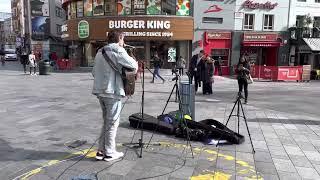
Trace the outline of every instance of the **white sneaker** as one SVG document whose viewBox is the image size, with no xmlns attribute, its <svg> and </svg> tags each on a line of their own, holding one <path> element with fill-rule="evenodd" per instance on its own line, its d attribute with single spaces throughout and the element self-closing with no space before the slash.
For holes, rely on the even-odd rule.
<svg viewBox="0 0 320 180">
<path fill-rule="evenodd" d="M 104 160 L 108 162 L 111 161 L 122 158 L 124 155 L 124 153 L 120 152 L 115 152 L 109 155 L 106 155 L 104 159 Z"/>
</svg>

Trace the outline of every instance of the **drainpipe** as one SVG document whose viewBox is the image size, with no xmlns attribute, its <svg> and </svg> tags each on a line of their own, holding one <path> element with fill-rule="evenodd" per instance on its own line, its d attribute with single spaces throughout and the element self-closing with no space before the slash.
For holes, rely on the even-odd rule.
<svg viewBox="0 0 320 180">
<path fill-rule="evenodd" d="M 292 4 L 292 0 L 289 0 L 289 4 L 288 13 L 287 28 L 288 30 L 289 28 L 290 20 L 291 8 Z"/>
</svg>

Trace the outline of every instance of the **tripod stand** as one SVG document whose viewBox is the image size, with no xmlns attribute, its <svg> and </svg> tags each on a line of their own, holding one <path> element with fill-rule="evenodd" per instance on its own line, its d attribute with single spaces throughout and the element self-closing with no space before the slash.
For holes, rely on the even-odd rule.
<svg viewBox="0 0 320 180">
<path fill-rule="evenodd" d="M 190 139 L 189 129 L 186 121 L 187 121 L 184 117 L 183 112 L 182 114 L 181 102 L 180 91 L 179 93 L 178 83 L 179 75 L 175 71 L 176 77 L 171 80 L 175 80 L 175 83 L 167 100 L 164 108 L 161 114 L 162 115 L 164 115 L 164 113 L 168 105 L 172 95 L 175 90 L 176 92 L 176 99 L 178 99 L 179 105 L 179 111 L 180 115 L 179 119 L 182 119 L 182 122 L 185 127 L 186 127 L 187 137 L 187 148 L 189 145 L 192 154 L 192 158 L 194 158 L 193 149 L 191 144 Z M 153 135 L 152 136 L 149 141 L 149 143 L 151 142 Z M 158 120 L 158 125 L 156 126 L 159 126 L 159 121 L 161 120 Z"/>
<path fill-rule="evenodd" d="M 240 118 L 241 116 L 244 120 L 249 137 L 253 152 L 254 154 L 255 152 L 252 141 L 250 132 L 248 126 L 246 117 L 244 111 L 243 106 L 241 100 L 243 97 L 241 93 L 242 92 L 238 92 L 237 99 L 235 102 L 233 107 L 231 111 L 227 121 L 225 125 L 226 126 L 227 126 L 231 117 L 237 117 L 238 132 L 239 134 L 240 124 Z M 235 115 L 233 115 L 233 113 L 235 109 L 236 105 L 237 107 L 237 114 Z M 216 146 L 218 146 L 221 139 L 223 135 L 221 135 Z M 241 108 L 242 113 L 242 117 L 240 113 L 240 108 Z"/>
</svg>

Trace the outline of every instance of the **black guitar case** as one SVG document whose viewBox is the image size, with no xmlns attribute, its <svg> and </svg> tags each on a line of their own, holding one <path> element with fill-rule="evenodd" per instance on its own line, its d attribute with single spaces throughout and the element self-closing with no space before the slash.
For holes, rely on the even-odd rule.
<svg viewBox="0 0 320 180">
<path fill-rule="evenodd" d="M 221 140 L 226 140 L 230 143 L 235 144 L 241 144 L 246 139 L 242 135 L 235 132 L 231 130 L 223 124 L 218 121 L 211 119 L 206 119 L 198 122 L 194 121 L 186 121 L 189 129 L 199 129 L 204 130 L 205 134 L 205 136 L 201 138 L 212 139 L 216 139 L 218 140 L 221 136 Z"/>
<path fill-rule="evenodd" d="M 158 132 L 165 133 L 163 134 L 173 135 L 175 131 L 175 129 L 173 125 L 165 122 L 163 121 L 159 121 L 157 118 L 147 114 L 144 114 L 144 120 L 142 124 L 141 118 L 142 120 L 142 114 L 140 113 L 136 113 L 129 116 L 129 118 L 130 126 L 134 128 L 138 128 L 142 127 L 147 130 L 151 130 L 151 131 L 155 130 Z M 143 126 L 141 125 L 143 124 Z"/>
</svg>

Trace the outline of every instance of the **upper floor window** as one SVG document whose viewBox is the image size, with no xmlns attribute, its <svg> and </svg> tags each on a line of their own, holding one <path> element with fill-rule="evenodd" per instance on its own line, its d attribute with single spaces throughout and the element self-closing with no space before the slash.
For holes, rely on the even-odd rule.
<svg viewBox="0 0 320 180">
<path fill-rule="evenodd" d="M 62 33 L 62 25 L 56 24 L 56 30 L 58 35 L 61 35 Z"/>
<path fill-rule="evenodd" d="M 306 2 L 306 0 L 296 0 L 299 2 Z"/>
<path fill-rule="evenodd" d="M 255 15 L 253 14 L 245 14 L 244 23 L 243 29 L 246 30 L 252 30 L 254 29 L 254 25 Z"/>
<path fill-rule="evenodd" d="M 296 27 L 303 27 L 304 22 L 304 18 L 305 16 L 298 15 L 297 17 L 296 15 Z"/>
<path fill-rule="evenodd" d="M 266 30 L 273 30 L 274 26 L 274 15 L 264 15 L 264 22 L 263 29 Z"/>
<path fill-rule="evenodd" d="M 315 3 L 320 3 L 320 0 L 315 0 Z"/>
</svg>

